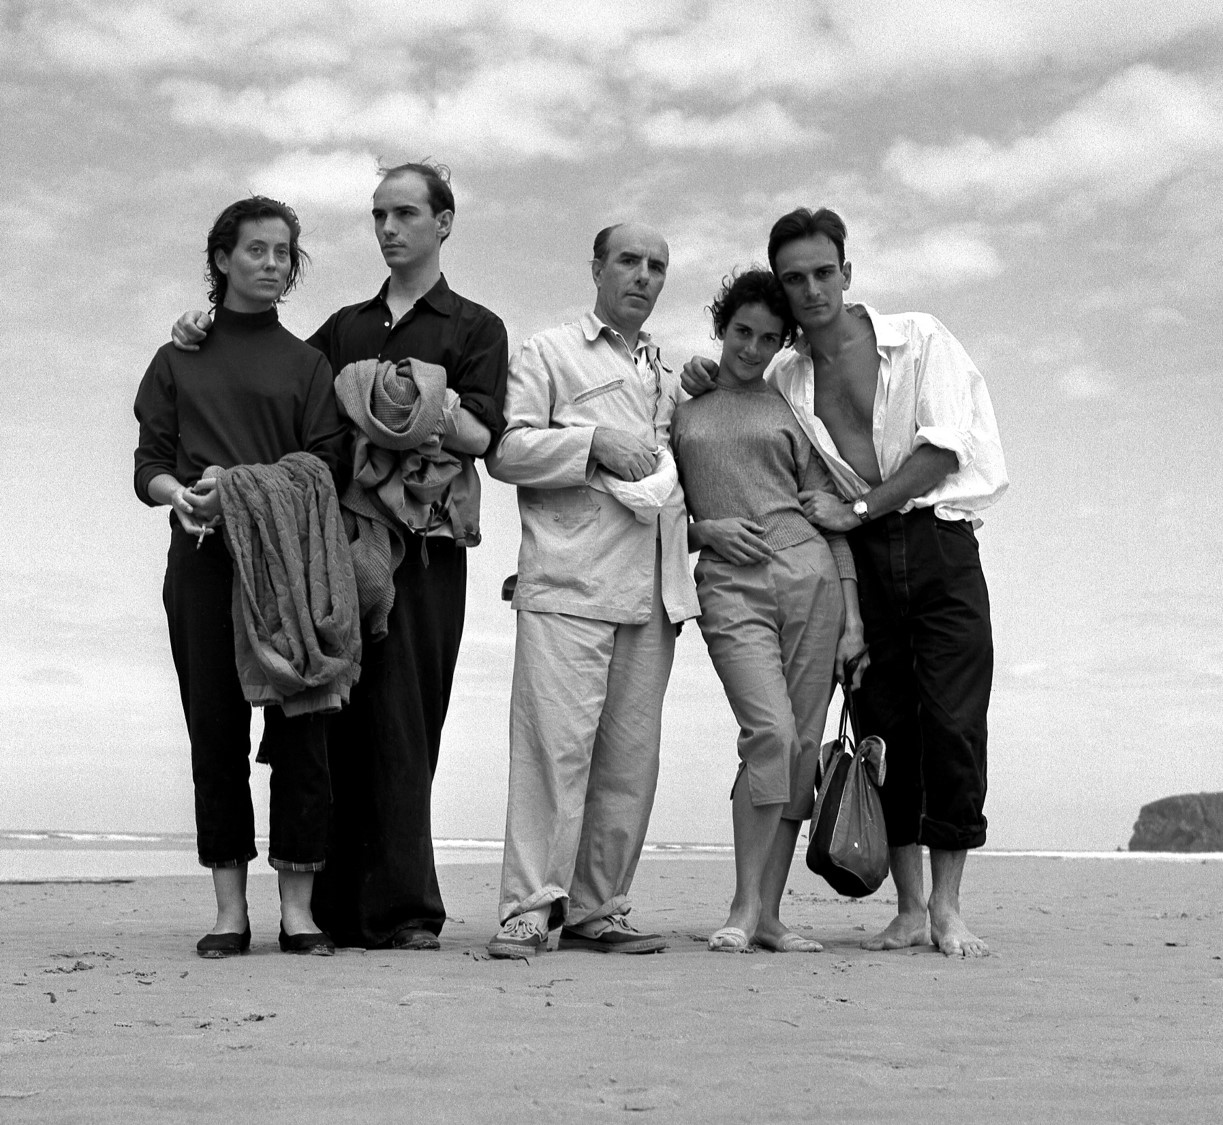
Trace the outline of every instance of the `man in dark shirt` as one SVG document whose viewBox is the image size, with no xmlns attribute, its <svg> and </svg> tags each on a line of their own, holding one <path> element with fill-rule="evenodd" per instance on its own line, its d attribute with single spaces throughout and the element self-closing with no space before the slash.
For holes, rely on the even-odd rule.
<svg viewBox="0 0 1223 1125">
<path fill-rule="evenodd" d="M 335 832 L 325 868 L 315 879 L 314 916 L 339 945 L 435 950 L 446 917 L 434 867 L 430 813 L 431 788 L 464 620 L 466 577 L 465 545 L 456 543 L 448 526 L 432 531 L 425 542 L 409 546 L 394 576 L 395 598 L 384 640 L 365 636 L 361 678 L 346 709 L 335 720 L 330 742 Z M 376 297 L 338 310 L 307 340 L 327 357 L 335 373 L 359 359 L 418 360 L 443 366 L 461 405 L 448 413 L 443 446 L 463 459 L 483 455 L 502 432 L 508 353 L 506 330 L 497 315 L 451 291 L 440 269 L 440 249 L 452 229 L 454 201 L 445 170 L 426 164 L 405 164 L 387 170 L 373 198 L 374 228 L 390 274 Z M 201 313 L 184 314 L 172 333 L 178 346 L 197 346 L 211 322 Z"/>
</svg>

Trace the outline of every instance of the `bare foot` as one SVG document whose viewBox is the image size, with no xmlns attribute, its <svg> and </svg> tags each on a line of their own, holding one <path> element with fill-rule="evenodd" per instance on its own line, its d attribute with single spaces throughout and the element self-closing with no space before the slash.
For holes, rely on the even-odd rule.
<svg viewBox="0 0 1223 1125">
<path fill-rule="evenodd" d="M 798 952 L 813 953 L 822 951 L 823 947 L 819 942 L 788 929 L 779 921 L 764 925 L 758 925 L 753 940 L 761 947 L 770 951 L 783 953 Z"/>
<path fill-rule="evenodd" d="M 947 957 L 986 957 L 990 953 L 987 943 L 970 932 L 958 912 L 953 910 L 938 911 L 931 905 L 931 933 L 934 945 Z"/>
<path fill-rule="evenodd" d="M 863 949 L 875 951 L 899 949 L 928 944 L 930 940 L 927 932 L 926 913 L 924 909 L 920 914 L 901 913 L 881 932 L 863 940 L 860 944 Z"/>
</svg>

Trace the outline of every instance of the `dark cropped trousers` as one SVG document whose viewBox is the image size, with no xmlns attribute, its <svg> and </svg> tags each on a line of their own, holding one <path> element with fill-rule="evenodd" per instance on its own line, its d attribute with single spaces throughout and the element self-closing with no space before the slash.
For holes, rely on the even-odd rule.
<svg viewBox="0 0 1223 1125">
<path fill-rule="evenodd" d="M 233 564 L 219 533 L 207 536 L 200 548 L 174 517 L 163 592 L 172 652 L 191 744 L 199 862 L 211 868 L 241 866 L 256 857 L 253 805 L 249 788 L 251 707 L 244 698 L 236 670 L 232 605 Z M 317 870 L 324 865 L 331 801 L 328 767 L 326 718 L 319 716 L 286 717 L 278 706 L 264 707 L 264 733 L 260 757 L 271 762 L 269 863 L 276 869 Z"/>
<path fill-rule="evenodd" d="M 385 639 L 375 640 L 363 630 L 362 674 L 347 707 L 330 721 L 334 819 L 327 869 L 315 880 L 312 906 L 315 920 L 341 945 L 373 948 L 390 942 L 399 931 L 417 928 L 440 934 L 446 915 L 434 864 L 431 822 L 431 791 L 464 623 L 466 583 L 466 548 L 445 537 L 430 537 L 423 557 L 419 539 L 409 540 L 406 556 L 394 574 L 395 596 Z"/>
<path fill-rule="evenodd" d="M 887 773 L 882 795 L 890 847 L 920 844 L 944 851 L 980 847 L 985 841 L 987 712 L 992 682 L 993 651 L 988 594 L 973 528 L 967 522 L 938 519 L 931 509 L 915 509 L 903 515 L 890 513 L 848 533 L 858 573 L 859 596 L 871 661 L 856 699 L 862 735 L 877 734 L 887 742 Z"/>
</svg>

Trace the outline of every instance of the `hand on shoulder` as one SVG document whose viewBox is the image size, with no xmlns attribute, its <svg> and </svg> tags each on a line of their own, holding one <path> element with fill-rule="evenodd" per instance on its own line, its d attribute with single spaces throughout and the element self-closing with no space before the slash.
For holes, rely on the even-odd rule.
<svg viewBox="0 0 1223 1125">
<path fill-rule="evenodd" d="M 719 363 L 706 357 L 695 356 L 684 364 L 681 374 L 681 384 L 685 392 L 695 397 L 714 389 Z"/>
<path fill-rule="evenodd" d="M 181 315 L 171 328 L 171 341 L 177 349 L 185 351 L 198 351 L 200 343 L 205 339 L 212 326 L 212 319 L 205 310 L 190 310 Z"/>
</svg>

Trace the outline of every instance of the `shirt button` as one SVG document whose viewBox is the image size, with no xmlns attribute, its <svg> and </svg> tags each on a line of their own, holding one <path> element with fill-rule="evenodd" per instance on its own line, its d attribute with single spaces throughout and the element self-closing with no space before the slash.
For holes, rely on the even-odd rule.
<svg viewBox="0 0 1223 1125">
<path fill-rule="evenodd" d="M 384 322 L 384 327 L 388 327 L 387 328 L 391 327 L 391 323 L 389 320 Z"/>
</svg>

